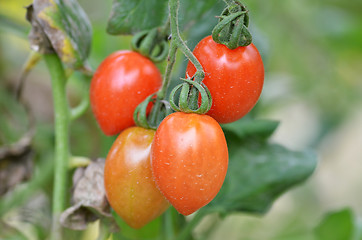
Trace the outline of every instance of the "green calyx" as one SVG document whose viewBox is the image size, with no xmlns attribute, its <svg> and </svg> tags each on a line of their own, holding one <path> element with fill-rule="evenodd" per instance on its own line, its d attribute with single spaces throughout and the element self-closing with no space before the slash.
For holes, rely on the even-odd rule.
<svg viewBox="0 0 362 240">
<path fill-rule="evenodd" d="M 219 22 L 214 28 L 212 32 L 212 37 L 215 42 L 225 45 L 230 49 L 234 49 L 240 46 L 245 46 L 249 45 L 252 41 L 252 37 L 248 29 L 249 21 L 248 11 L 244 5 L 239 2 L 234 2 L 224 9 L 222 13 L 219 17 Z"/>
<path fill-rule="evenodd" d="M 131 44 L 131 48 L 135 51 L 149 58 L 154 62 L 158 63 L 164 61 L 166 58 L 168 53 L 169 45 L 167 41 L 168 35 L 160 28 L 152 28 L 154 29 L 142 31 L 136 34 L 133 38 Z"/>
<path fill-rule="evenodd" d="M 178 85 L 171 91 L 170 96 L 170 104 L 173 110 L 188 113 L 192 113 L 203 114 L 209 111 L 212 105 L 212 98 L 210 92 L 204 83 L 191 80 L 193 79 L 186 79 L 182 78 L 180 79 L 185 82 Z M 175 94 L 180 90 L 178 105 L 175 102 Z M 200 94 L 201 99 L 200 106 L 198 103 L 198 98 Z"/>
<path fill-rule="evenodd" d="M 138 105 L 134 112 L 133 118 L 135 122 L 136 125 L 147 129 L 154 129 L 156 130 L 160 122 L 168 115 L 172 113 L 172 110 L 168 101 L 162 99 L 157 96 L 157 93 L 154 93 L 149 96 L 141 103 Z M 152 102 L 153 106 L 151 111 L 149 115 L 147 117 L 147 109 Z"/>
</svg>

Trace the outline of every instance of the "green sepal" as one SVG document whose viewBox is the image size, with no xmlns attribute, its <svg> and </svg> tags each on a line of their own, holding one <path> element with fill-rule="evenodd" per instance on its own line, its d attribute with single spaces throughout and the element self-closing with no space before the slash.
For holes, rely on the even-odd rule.
<svg viewBox="0 0 362 240">
<path fill-rule="evenodd" d="M 150 59 L 154 62 L 157 63 L 161 62 L 165 60 L 168 54 L 169 49 L 169 45 L 167 41 L 167 34 L 163 32 L 160 28 L 154 28 L 154 29 L 142 31 L 136 34 L 132 39 L 131 44 L 131 48 L 135 51 Z"/>
<path fill-rule="evenodd" d="M 170 96 L 170 104 L 174 111 L 179 111 L 187 113 L 191 113 L 204 114 L 209 111 L 212 105 L 212 98 L 210 92 L 204 83 L 199 83 L 190 79 L 180 78 L 185 82 L 178 85 L 171 91 Z M 175 93 L 181 89 L 179 97 L 178 106 L 175 102 Z M 198 97 L 200 93 L 201 99 L 200 105 L 198 103 Z"/>
<path fill-rule="evenodd" d="M 214 28 L 212 32 L 212 36 L 214 41 L 221 44 L 226 45 L 230 49 L 234 49 L 241 46 L 246 46 L 252 43 L 252 37 L 248 29 L 249 20 L 248 11 L 245 6 L 240 3 L 231 5 L 224 9 L 222 13 L 219 17 L 220 19 L 218 24 Z"/>
<path fill-rule="evenodd" d="M 147 108 L 151 102 L 154 102 L 154 97 L 156 94 L 154 93 L 149 96 L 142 102 L 138 105 L 134 112 L 133 117 L 134 120 L 136 125 L 147 129 L 153 129 L 155 128 L 151 127 L 148 121 L 147 116 Z"/>
</svg>

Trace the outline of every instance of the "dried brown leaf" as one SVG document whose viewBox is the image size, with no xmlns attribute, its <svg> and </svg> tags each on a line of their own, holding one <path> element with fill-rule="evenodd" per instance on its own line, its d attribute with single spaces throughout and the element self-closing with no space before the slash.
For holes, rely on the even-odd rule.
<svg viewBox="0 0 362 240">
<path fill-rule="evenodd" d="M 67 209 L 61 214 L 60 221 L 63 226 L 76 230 L 84 230 L 87 226 L 87 224 L 98 219 L 109 221 L 116 226 L 113 220 L 110 210 L 110 206 L 107 200 L 104 186 L 103 173 L 105 159 L 97 159 L 85 168 L 78 168 L 73 175 L 73 189 L 72 206 Z"/>
</svg>

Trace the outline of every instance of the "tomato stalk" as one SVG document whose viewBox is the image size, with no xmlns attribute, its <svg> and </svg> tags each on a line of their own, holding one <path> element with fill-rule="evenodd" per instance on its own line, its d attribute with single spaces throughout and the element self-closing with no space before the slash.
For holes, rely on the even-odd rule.
<svg viewBox="0 0 362 240">
<path fill-rule="evenodd" d="M 192 52 L 185 43 L 182 39 L 180 35 L 178 22 L 178 18 L 179 0 L 170 0 L 169 3 L 170 18 L 171 28 L 172 39 L 171 41 L 176 43 L 176 45 L 182 52 L 194 65 L 197 71 L 196 72 L 194 76 L 196 81 L 199 83 L 204 79 L 205 73 L 200 63 L 196 57 L 194 56 Z"/>
<path fill-rule="evenodd" d="M 161 89 L 157 92 L 157 96 L 155 102 L 155 104 L 150 115 L 150 121 L 153 126 L 158 126 L 157 122 L 159 115 L 159 113 L 163 103 L 162 102 L 166 97 L 166 92 L 170 83 L 172 70 L 175 62 L 176 61 L 176 57 L 177 47 L 176 42 L 172 41 L 171 42 L 170 47 L 167 59 L 167 64 L 165 72 Z M 169 21 L 166 22 L 169 23 Z"/>
<path fill-rule="evenodd" d="M 176 54 L 178 46 L 177 45 L 175 41 L 171 41 L 169 53 L 167 59 L 168 62 L 166 68 L 163 80 L 163 84 L 161 89 L 158 91 L 157 96 L 160 98 L 164 99 L 166 94 L 166 92 L 170 82 L 172 70 L 176 60 Z"/>
<path fill-rule="evenodd" d="M 170 0 L 169 3 L 169 7 L 171 24 L 172 44 L 173 42 L 194 65 L 196 69 L 196 73 L 194 74 L 194 78 L 196 82 L 201 83 L 205 76 L 205 73 L 200 63 L 190 50 L 182 39 L 180 35 L 178 22 L 178 18 L 179 0 Z M 198 96 L 197 92 L 195 88 L 194 87 L 191 91 L 190 95 L 192 96 L 191 104 L 193 109 L 197 108 L 197 101 Z"/>
<path fill-rule="evenodd" d="M 177 45 L 175 41 L 171 41 L 170 48 L 168 53 L 167 62 L 168 62 L 166 68 L 161 89 L 157 93 L 150 96 L 135 109 L 134 118 L 136 125 L 146 128 L 157 129 L 158 123 L 160 116 L 160 112 L 163 105 L 166 107 L 165 112 L 163 117 L 167 116 L 170 112 L 167 107 L 165 100 L 166 96 L 166 92 L 168 88 L 170 83 L 172 70 L 176 59 Z M 155 102 L 151 112 L 148 119 L 146 115 L 146 109 L 148 105 L 152 100 L 153 96 L 156 96 Z M 166 24 L 170 24 L 168 20 Z"/>
<path fill-rule="evenodd" d="M 202 84 L 205 74 L 202 66 L 198 60 L 182 39 L 179 30 L 178 18 L 179 0 L 169 0 L 169 18 L 163 28 L 164 32 L 169 29 L 165 26 L 169 25 L 171 29 L 171 41 L 170 48 L 168 53 L 166 70 L 164 75 L 162 87 L 156 94 L 152 94 L 137 107 L 134 113 L 134 120 L 137 125 L 146 128 L 156 129 L 160 121 L 169 114 L 171 113 L 170 106 L 177 111 L 190 112 L 203 114 L 211 108 L 212 102 L 211 96 L 206 86 Z M 170 105 L 165 101 L 166 94 L 171 78 L 171 74 L 176 58 L 176 54 L 178 49 L 194 64 L 196 71 L 192 79 L 180 79 L 186 82 L 177 86 L 172 92 L 170 96 Z M 176 106 L 173 100 L 175 92 L 182 87 L 183 85 L 183 90 L 180 96 L 180 108 Z M 150 102 L 154 102 L 154 105 L 148 118 L 146 117 L 146 109 Z M 199 108 L 198 104 L 198 97 L 200 92 L 201 98 L 201 104 Z M 161 109 L 164 105 L 165 109 Z"/>
<path fill-rule="evenodd" d="M 62 232 L 59 220 L 59 216 L 65 207 L 65 199 L 67 183 L 67 177 L 68 163 L 70 155 L 69 146 L 69 132 L 70 114 L 66 99 L 66 77 L 63 66 L 59 58 L 56 54 L 44 54 L 44 57 L 51 76 L 55 117 L 55 157 L 54 174 L 53 205 L 52 209 L 53 213 L 51 239 L 54 240 L 58 240 L 62 239 L 61 232 Z"/>
<path fill-rule="evenodd" d="M 171 75 L 174 64 L 176 60 L 176 56 L 177 48 L 176 42 L 172 41 L 171 40 L 170 48 L 167 59 L 168 63 L 166 67 L 166 68 L 161 89 L 157 92 L 157 96 L 155 102 L 155 104 L 150 115 L 150 123 L 154 126 L 158 126 L 157 121 L 159 116 L 160 108 L 161 108 L 163 103 L 162 102 L 166 97 L 166 92 L 168 88 L 171 79 Z"/>
<path fill-rule="evenodd" d="M 211 107 L 212 99 L 210 94 L 205 85 L 201 84 L 205 76 L 205 73 L 202 66 L 198 60 L 193 54 L 182 39 L 180 35 L 178 22 L 178 18 L 179 0 L 170 0 L 169 3 L 170 20 L 171 26 L 172 40 L 175 44 L 182 52 L 191 62 L 195 67 L 196 71 L 191 80 L 187 76 L 187 79 L 180 79 L 184 81 L 184 83 L 177 86 L 173 90 L 170 95 L 170 103 L 172 108 L 176 111 L 190 112 L 203 114 L 207 112 Z M 175 94 L 180 88 L 181 90 L 178 107 L 175 103 L 173 99 Z M 198 98 L 200 92 L 201 98 L 201 104 L 199 108 L 198 104 Z"/>
</svg>

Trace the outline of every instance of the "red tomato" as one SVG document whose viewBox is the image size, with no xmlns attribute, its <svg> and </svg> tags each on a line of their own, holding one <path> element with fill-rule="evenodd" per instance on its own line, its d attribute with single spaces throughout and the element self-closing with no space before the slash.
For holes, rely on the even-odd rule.
<svg viewBox="0 0 362 240">
<path fill-rule="evenodd" d="M 151 144 L 154 137 L 155 131 L 138 127 L 133 127 L 125 130 L 119 135 L 109 152 L 105 162 L 104 177 L 104 181 L 107 197 L 111 206 L 122 219 L 129 225 L 134 228 L 140 228 L 163 213 L 168 208 L 169 204 L 157 188 L 152 176 L 150 158 Z"/>
<path fill-rule="evenodd" d="M 262 90 L 264 79 L 264 69 L 261 57 L 256 47 L 252 44 L 245 47 L 239 47 L 233 50 L 228 49 L 225 45 L 219 44 L 213 41 L 212 37 L 208 36 L 199 42 L 195 48 L 193 53 L 202 65 L 206 75 L 203 81 L 210 91 L 213 99 L 213 104 L 208 114 L 220 123 L 229 123 L 238 120 L 248 113 L 254 106 L 258 100 Z M 185 75 L 193 76 L 196 70 L 193 64 L 189 62 Z"/>
<path fill-rule="evenodd" d="M 163 120 L 158 128 L 152 145 L 151 156 L 152 171 L 157 185 L 168 201 L 175 207 L 177 211 L 184 215 L 189 215 L 210 202 L 216 195 L 219 191 L 226 175 L 228 163 L 228 153 L 226 141 L 222 130 L 218 123 L 212 118 L 206 115 L 190 114 L 180 112 L 176 112 L 168 116 Z"/>
<path fill-rule="evenodd" d="M 90 99 L 93 112 L 98 123 L 103 131 L 107 135 L 114 135 L 119 133 L 126 128 L 134 125 L 133 117 L 133 113 L 135 109 L 145 98 L 159 89 L 162 83 L 162 78 L 159 71 L 152 61 L 136 52 L 128 51 L 119 51 L 110 55 L 100 64 L 93 77 L 90 88 Z"/>
</svg>

